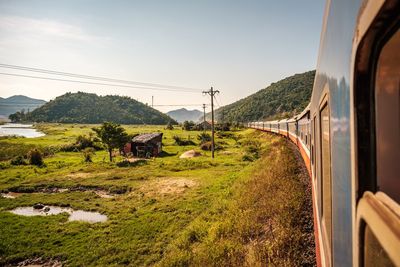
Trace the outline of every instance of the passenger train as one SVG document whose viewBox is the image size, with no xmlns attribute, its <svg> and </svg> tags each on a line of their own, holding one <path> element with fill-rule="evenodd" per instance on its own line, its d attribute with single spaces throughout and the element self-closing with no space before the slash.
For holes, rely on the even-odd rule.
<svg viewBox="0 0 400 267">
<path fill-rule="evenodd" d="M 276 121 L 249 122 L 248 127 L 281 135 L 288 138 L 298 146 L 311 178 L 313 203 L 315 240 L 318 266 L 400 266 L 400 57 L 400 0 L 328 0 L 326 5 L 315 80 L 311 100 L 303 112 L 292 118 Z"/>
</svg>

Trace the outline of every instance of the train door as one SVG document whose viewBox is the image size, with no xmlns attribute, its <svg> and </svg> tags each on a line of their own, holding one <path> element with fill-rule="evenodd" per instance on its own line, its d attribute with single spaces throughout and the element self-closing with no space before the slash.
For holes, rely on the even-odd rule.
<svg viewBox="0 0 400 267">
<path fill-rule="evenodd" d="M 322 102 L 320 106 L 319 113 L 319 147 L 321 151 L 320 156 L 320 166 L 321 170 L 320 174 L 321 188 L 321 218 L 322 232 L 324 248 L 324 252 L 326 256 L 328 266 L 332 265 L 331 264 L 332 258 L 331 252 L 332 254 L 332 190 L 331 165 L 330 122 L 330 113 L 329 104 L 326 96 Z"/>
<path fill-rule="evenodd" d="M 360 17 L 360 23 L 368 24 L 367 29 L 364 25 L 359 26 L 364 34 L 358 44 L 354 67 L 354 90 L 355 108 L 357 123 L 356 135 L 357 139 L 357 176 L 358 187 L 357 222 L 358 248 L 356 261 L 359 266 L 400 266 L 400 123 L 400 1 L 377 2 L 369 1 Z M 376 17 L 371 18 L 370 14 L 376 12 Z"/>
</svg>

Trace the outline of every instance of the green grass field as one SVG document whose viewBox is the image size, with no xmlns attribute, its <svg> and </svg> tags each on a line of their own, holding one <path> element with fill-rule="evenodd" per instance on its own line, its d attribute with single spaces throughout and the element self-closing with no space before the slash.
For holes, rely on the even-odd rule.
<svg viewBox="0 0 400 267">
<path fill-rule="evenodd" d="M 13 264 L 29 259 L 40 257 L 44 259 L 57 259 L 67 266 L 119 266 L 123 265 L 140 266 L 156 265 L 165 266 L 189 266 L 224 265 L 228 266 L 259 265 L 266 263 L 295 265 L 314 264 L 310 207 L 307 184 L 292 150 L 281 138 L 249 130 L 234 131 L 232 136 L 216 138 L 222 149 L 217 151 L 215 159 L 211 159 L 210 151 L 200 151 L 199 146 L 177 146 L 172 137 L 176 135 L 197 142 L 198 131 L 165 130 L 160 126 L 124 126 L 129 134 L 160 131 L 164 133 L 162 156 L 148 160 L 135 166 L 118 167 L 117 163 L 123 160 L 119 155 L 113 163 L 109 163 L 106 151 L 97 151 L 92 163 L 84 163 L 81 152 L 58 152 L 44 159 L 45 167 L 9 165 L 9 159 L 26 153 L 35 146 L 44 149 L 73 143 L 77 136 L 91 132 L 92 125 L 45 124 L 37 126 L 48 135 L 38 138 L 4 138 L 0 140 L 0 191 L 24 192 L 14 199 L 0 198 L 0 265 Z M 108 216 L 108 221 L 101 223 L 67 222 L 68 214 L 28 217 L 11 214 L 8 210 L 23 206 L 30 206 L 39 202 L 49 205 L 63 206 L 90 211 L 97 211 Z M 201 157 L 180 160 L 179 155 L 191 148 L 202 152 Z M 114 197 L 104 198 L 96 194 L 97 190 L 109 192 Z M 49 193 L 54 188 L 71 190 L 63 192 Z M 249 155 L 258 160 L 247 160 Z"/>
</svg>

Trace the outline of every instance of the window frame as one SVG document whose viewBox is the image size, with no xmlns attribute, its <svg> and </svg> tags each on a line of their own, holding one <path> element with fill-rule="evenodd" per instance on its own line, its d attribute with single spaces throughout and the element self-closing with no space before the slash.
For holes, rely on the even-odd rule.
<svg viewBox="0 0 400 267">
<path fill-rule="evenodd" d="M 351 101 L 352 141 L 352 184 L 354 188 L 352 202 L 358 206 L 352 211 L 355 218 L 355 228 L 353 236 L 354 266 L 363 266 L 365 257 L 364 245 L 365 229 L 367 224 L 378 240 L 380 244 L 393 260 L 395 256 L 395 264 L 400 265 L 400 255 L 397 250 L 400 246 L 400 206 L 394 202 L 397 206 L 397 216 L 395 211 L 385 206 L 385 196 L 384 192 L 371 193 L 377 191 L 376 131 L 375 96 L 376 75 L 377 65 L 382 48 L 390 38 L 400 22 L 400 2 L 393 0 L 380 1 L 366 0 L 358 18 L 353 43 L 351 75 L 352 79 Z M 393 224 L 397 225 L 394 231 L 386 231 Z M 363 164 L 368 161 L 367 165 Z M 395 237 L 397 239 L 389 239 Z"/>
</svg>

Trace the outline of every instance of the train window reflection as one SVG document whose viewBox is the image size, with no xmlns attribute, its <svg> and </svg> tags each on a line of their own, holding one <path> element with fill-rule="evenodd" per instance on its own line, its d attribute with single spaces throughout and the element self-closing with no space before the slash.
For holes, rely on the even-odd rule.
<svg viewBox="0 0 400 267">
<path fill-rule="evenodd" d="M 331 245 L 332 227 L 331 207 L 332 205 L 331 194 L 331 179 L 330 156 L 330 136 L 329 121 L 330 123 L 329 107 L 327 103 L 321 110 L 320 115 L 320 127 L 321 153 L 322 181 L 322 196 L 323 200 L 322 209 L 322 218 L 325 229 L 328 245 L 329 249 Z"/>
<path fill-rule="evenodd" d="M 400 137 L 400 45 L 400 31 L 398 30 L 384 46 L 379 57 L 377 66 L 375 90 L 376 98 L 376 122 L 377 174 L 377 180 L 378 190 L 384 192 L 399 203 L 400 201 Z"/>
<path fill-rule="evenodd" d="M 371 230 L 369 226 L 367 225 L 365 229 L 364 242 L 364 266 L 366 267 L 387 266 L 387 267 L 394 266 L 393 262 L 392 262 L 372 231 Z"/>
</svg>

